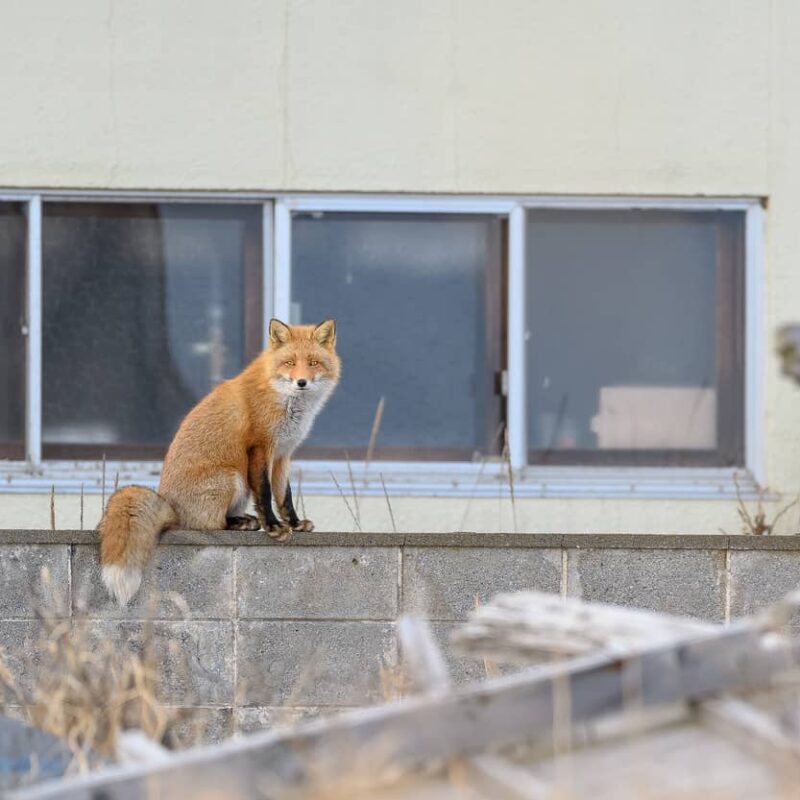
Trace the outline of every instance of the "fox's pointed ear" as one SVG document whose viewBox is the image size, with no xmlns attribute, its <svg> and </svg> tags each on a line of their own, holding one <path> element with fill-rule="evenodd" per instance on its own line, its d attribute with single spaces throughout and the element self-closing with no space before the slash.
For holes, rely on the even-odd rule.
<svg viewBox="0 0 800 800">
<path fill-rule="evenodd" d="M 269 336 L 270 344 L 274 347 L 278 347 L 288 342 L 291 337 L 291 332 L 288 326 L 282 322 L 274 318 L 270 320 L 269 327 Z"/>
<path fill-rule="evenodd" d="M 333 349 L 336 342 L 336 326 L 334 320 L 326 320 L 315 327 L 312 336 L 319 344 L 329 349 Z"/>
</svg>

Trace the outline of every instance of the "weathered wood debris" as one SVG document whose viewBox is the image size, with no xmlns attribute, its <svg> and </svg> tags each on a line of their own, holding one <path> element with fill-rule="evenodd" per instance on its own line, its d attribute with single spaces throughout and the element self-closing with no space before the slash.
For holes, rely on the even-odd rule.
<svg viewBox="0 0 800 800">
<path fill-rule="evenodd" d="M 417 694 L 401 701 L 215 745 L 167 755 L 141 746 L 139 763 L 106 769 L 89 776 L 46 784 L 12 795 L 20 800 L 65 800 L 167 798 L 172 800 L 212 798 L 481 798 L 672 798 L 705 795 L 722 798 L 794 798 L 800 771 L 800 740 L 793 698 L 797 689 L 798 642 L 790 622 L 800 606 L 800 595 L 794 594 L 760 614 L 722 626 L 527 592 L 502 596 L 480 609 L 454 635 L 460 649 L 474 656 L 529 666 L 522 671 L 454 689 L 445 663 L 428 626 L 421 620 L 403 619 L 398 627 L 403 664 Z"/>
</svg>

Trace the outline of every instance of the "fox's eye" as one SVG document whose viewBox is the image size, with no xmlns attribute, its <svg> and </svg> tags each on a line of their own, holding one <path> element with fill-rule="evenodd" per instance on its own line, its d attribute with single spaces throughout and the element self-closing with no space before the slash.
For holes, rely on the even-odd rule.
<svg viewBox="0 0 800 800">
<path fill-rule="evenodd" d="M 310 366 L 317 366 L 319 362 L 316 360 L 310 360 L 309 363 Z"/>
<path fill-rule="evenodd" d="M 295 364 L 296 363 L 292 360 L 288 360 L 284 362 L 284 365 L 288 367 L 293 367 Z"/>
</svg>

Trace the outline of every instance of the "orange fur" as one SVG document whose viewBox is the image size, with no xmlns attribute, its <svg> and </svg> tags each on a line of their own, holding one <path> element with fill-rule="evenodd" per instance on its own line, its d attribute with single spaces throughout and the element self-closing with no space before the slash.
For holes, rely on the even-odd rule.
<svg viewBox="0 0 800 800">
<path fill-rule="evenodd" d="M 274 537 L 284 541 L 293 530 L 313 530 L 311 521 L 297 519 L 286 494 L 292 451 L 299 445 L 339 379 L 340 363 L 335 350 L 335 324 L 329 320 L 317 326 L 288 326 L 273 319 L 270 324 L 270 346 L 236 377 L 220 384 L 190 411 L 178 429 L 165 458 L 158 493 L 142 487 L 126 487 L 113 495 L 99 527 L 104 581 L 119 601 L 126 602 L 131 593 L 129 584 L 138 584 L 137 575 L 151 557 L 159 534 L 167 528 L 210 530 L 226 529 L 229 517 L 239 520 L 233 527 L 257 530 L 259 523 Z M 281 520 L 276 519 L 262 494 L 265 477 L 272 488 Z M 252 518 L 252 526 L 243 515 L 251 492 L 256 500 L 259 521 Z"/>
</svg>

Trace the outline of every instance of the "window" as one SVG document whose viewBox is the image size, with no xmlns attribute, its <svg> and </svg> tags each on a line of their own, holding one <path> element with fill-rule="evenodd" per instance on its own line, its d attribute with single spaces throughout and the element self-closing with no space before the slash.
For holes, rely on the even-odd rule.
<svg viewBox="0 0 800 800">
<path fill-rule="evenodd" d="M 734 465 L 743 464 L 744 394 L 743 214 L 733 212 L 601 211 L 531 211 L 527 223 L 527 387 L 529 463 L 571 464 Z"/>
<path fill-rule="evenodd" d="M 365 457 L 379 401 L 385 398 L 374 458 L 468 460 L 476 455 L 496 452 L 502 409 L 494 380 L 502 360 L 502 330 L 499 317 L 502 275 L 502 223 L 497 217 L 468 215 L 363 213 L 295 214 L 292 223 L 292 320 L 308 322 L 333 317 L 339 320 L 338 348 L 343 361 L 343 381 L 315 425 L 303 453 L 306 457 Z"/>
<path fill-rule="evenodd" d="M 24 349 L 26 233 L 25 205 L 21 203 L 0 203 L 0 338 L 0 384 L 4 388 L 0 394 L 0 457 L 21 459 L 24 455 L 24 422 L 25 386 Z"/>
<path fill-rule="evenodd" d="M 43 454 L 45 458 L 98 458 L 104 453 L 110 458 L 161 458 L 183 415 L 218 382 L 234 375 L 262 348 L 261 270 L 261 207 L 181 204 L 73 203 L 45 203 L 43 207 L 43 393 Z"/>
<path fill-rule="evenodd" d="M 47 191 L 37 195 L 4 195 L 0 207 L 0 378 L 9 389 L 0 396 L 0 458 L 33 461 L 160 460 L 183 415 L 216 384 L 236 374 L 261 351 L 270 316 L 308 324 L 335 317 L 343 371 L 340 385 L 297 456 L 307 462 L 397 461 L 396 476 L 412 475 L 422 462 L 443 475 L 443 491 L 472 475 L 496 481 L 505 467 L 506 443 L 513 467 L 531 467 L 521 483 L 581 482 L 587 473 L 550 467 L 701 467 L 710 484 L 745 466 L 758 478 L 760 395 L 757 365 L 766 346 L 760 338 L 760 206 L 755 201 L 406 197 L 308 195 L 282 198 L 69 196 Z M 663 480 L 661 470 L 640 470 L 641 480 Z M 306 464 L 310 473 L 328 474 L 328 464 Z M 378 407 L 383 409 L 377 437 L 372 435 Z"/>
</svg>

